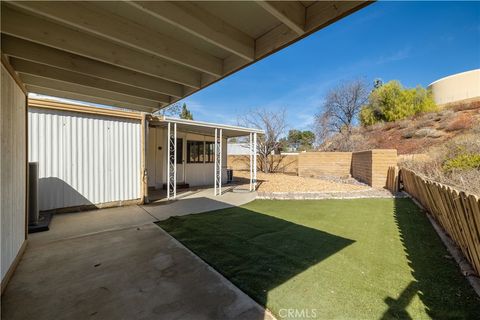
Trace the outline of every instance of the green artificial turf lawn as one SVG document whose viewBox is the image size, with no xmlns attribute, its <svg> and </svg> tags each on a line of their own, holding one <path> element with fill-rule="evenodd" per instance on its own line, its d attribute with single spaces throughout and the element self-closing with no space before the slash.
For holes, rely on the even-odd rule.
<svg viewBox="0 0 480 320">
<path fill-rule="evenodd" d="M 158 224 L 254 299 L 272 311 L 279 319 L 287 313 L 281 309 L 309 310 L 305 317 L 315 314 L 318 319 L 342 318 L 367 319 L 411 318 L 415 319 L 432 318 L 436 319 L 457 318 L 480 319 L 480 301 L 449 255 L 425 215 L 408 199 L 357 199 L 351 200 L 287 201 L 257 200 L 243 206 L 200 214 L 171 218 Z"/>
</svg>

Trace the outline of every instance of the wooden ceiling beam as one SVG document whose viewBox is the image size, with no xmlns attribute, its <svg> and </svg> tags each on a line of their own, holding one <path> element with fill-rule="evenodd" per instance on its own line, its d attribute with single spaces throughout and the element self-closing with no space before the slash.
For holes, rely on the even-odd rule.
<svg viewBox="0 0 480 320">
<path fill-rule="evenodd" d="M 99 89 L 124 94 L 133 97 L 145 99 L 166 104 L 171 103 L 171 98 L 167 95 L 157 93 L 102 79 L 53 67 L 15 58 L 11 58 L 11 64 L 16 71 L 22 74 L 35 75 L 40 77 L 72 83 Z"/>
<path fill-rule="evenodd" d="M 304 35 L 305 31 L 306 8 L 298 1 L 257 1 L 258 4 L 273 16 L 292 30 L 298 35 Z"/>
<path fill-rule="evenodd" d="M 173 62 L 217 77 L 222 75 L 222 59 L 187 45 L 163 34 L 144 27 L 134 22 L 103 10 L 90 3 L 70 2 L 31 1 L 25 2 L 8 2 L 9 4 L 45 18 L 50 19 L 62 24 L 120 44 Z"/>
<path fill-rule="evenodd" d="M 2 6 L 1 18 L 2 28 L 1 32 L 13 36 L 48 46 L 103 62 L 164 79 L 173 82 L 195 88 L 201 88 L 201 83 L 202 73 L 191 69 L 145 53 L 108 41 L 106 41 L 81 31 L 65 27 L 59 24 L 14 10 L 7 6 Z"/>
<path fill-rule="evenodd" d="M 179 98 L 185 94 L 183 86 L 169 81 L 141 73 L 117 67 L 110 64 L 87 58 L 25 40 L 7 35 L 1 35 L 1 44 L 2 52 L 8 56 L 30 61 L 95 77 L 128 85 L 150 91 L 160 93 Z"/>
<path fill-rule="evenodd" d="M 146 99 L 134 97 L 128 95 L 96 88 L 81 85 L 42 77 L 34 75 L 19 73 L 22 81 L 28 85 L 52 89 L 62 91 L 81 94 L 82 95 L 89 96 L 121 102 L 128 103 L 132 105 L 137 105 L 156 110 L 162 108 L 163 104 Z"/>
<path fill-rule="evenodd" d="M 102 105 L 115 107 L 125 109 L 136 110 L 138 111 L 151 113 L 157 110 L 149 107 L 144 107 L 140 105 L 127 103 L 104 98 L 95 97 L 87 95 L 80 94 L 76 92 L 71 92 L 53 89 L 40 86 L 31 85 L 27 84 L 26 86 L 28 91 L 32 93 L 42 94 L 43 95 L 61 98 L 68 99 Z"/>
<path fill-rule="evenodd" d="M 254 39 L 248 35 L 232 26 L 223 20 L 205 10 L 193 2 L 142 1 L 127 1 L 128 4 L 137 9 L 156 18 L 168 23 L 197 37 L 229 52 L 247 61 L 253 61 L 254 57 Z"/>
<path fill-rule="evenodd" d="M 372 3 L 374 1 L 367 1 L 364 0 L 360 1 L 317 1 L 308 7 L 306 14 L 305 31 L 310 32 L 315 31 L 335 22 L 344 17 Z"/>
<path fill-rule="evenodd" d="M 318 1 L 306 8 L 305 33 L 300 37 L 304 37 L 335 22 L 336 21 L 372 3 L 372 1 Z M 298 34 L 285 24 L 281 24 L 258 38 L 256 40 L 255 49 L 255 58 L 260 59 L 277 51 L 295 41 L 299 40 Z"/>
<path fill-rule="evenodd" d="M 118 4 L 123 6 L 111 9 L 106 5 L 99 5 L 92 2 L 61 4 L 53 2 L 45 3 L 1 2 L 2 54 L 43 65 L 41 70 L 28 71 L 35 75 L 21 74 L 27 77 L 44 76 L 36 79 L 35 84 L 29 83 L 30 87 L 44 88 L 50 92 L 67 92 L 70 97 L 89 97 L 128 104 L 132 106 L 144 104 L 143 109 L 155 110 L 164 106 L 156 101 L 165 101 L 163 94 L 169 96 L 169 103 L 177 101 L 224 77 L 253 63 L 368 5 L 371 1 L 348 1 L 296 2 L 268 1 L 260 3 L 262 7 L 249 5 L 238 12 L 244 15 L 233 22 L 227 21 L 222 17 L 238 14 L 226 7 L 208 9 L 208 5 L 191 2 L 186 3 L 142 2 L 135 1 Z M 243 20 L 252 31 L 256 20 L 263 14 L 267 19 L 257 25 L 268 31 L 252 41 L 252 37 L 238 29 Z M 168 35 L 155 26 L 155 22 L 169 30 L 173 27 L 181 30 Z M 148 27 L 135 19 L 151 19 L 153 24 Z M 248 20 L 249 12 L 255 16 L 251 24 Z M 210 48 L 216 54 L 209 54 L 203 48 Z M 166 43 L 156 43 L 156 39 L 164 39 Z M 183 40 L 178 40 L 173 34 L 181 36 Z M 274 16 L 276 20 L 271 19 L 267 14 Z M 190 49 L 194 50 L 193 54 L 188 54 Z M 53 72 L 51 68 L 62 69 Z M 155 104 L 150 100 L 155 97 Z"/>
</svg>

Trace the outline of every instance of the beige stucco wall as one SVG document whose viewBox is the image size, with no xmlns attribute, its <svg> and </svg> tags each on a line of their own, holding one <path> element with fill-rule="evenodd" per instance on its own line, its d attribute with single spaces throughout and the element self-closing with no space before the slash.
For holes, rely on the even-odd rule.
<svg viewBox="0 0 480 320">
<path fill-rule="evenodd" d="M 7 274 L 11 275 L 11 269 L 23 247 L 26 236 L 26 185 L 27 163 L 26 134 L 26 96 L 2 64 L 1 69 L 0 135 L 0 174 L 1 180 L 0 193 L 1 251 L 0 263 L 1 279 L 1 286 L 3 290 L 9 278 Z"/>
<path fill-rule="evenodd" d="M 439 105 L 442 105 L 456 102 L 467 99 L 480 98 L 480 69 L 479 69 L 469 71 L 456 74 L 440 79 L 430 84 L 428 88 L 432 90 L 435 102 Z"/>
</svg>

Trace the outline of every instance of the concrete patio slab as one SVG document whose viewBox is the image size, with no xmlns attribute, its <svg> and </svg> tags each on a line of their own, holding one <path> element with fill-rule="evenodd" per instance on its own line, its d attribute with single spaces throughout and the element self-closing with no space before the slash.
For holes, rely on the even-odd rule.
<svg viewBox="0 0 480 320">
<path fill-rule="evenodd" d="M 274 318 L 246 295 L 161 229 L 153 224 L 145 225 L 101 232 L 36 244 L 28 248 L 15 274 L 2 297 L 2 319 L 116 319 L 270 319 Z M 66 218 L 65 225 L 69 224 Z"/>
<path fill-rule="evenodd" d="M 230 188 L 224 188 L 221 196 L 214 196 L 213 188 L 190 190 L 179 195 L 178 199 L 173 201 L 159 201 L 146 205 L 142 206 L 147 212 L 159 220 L 163 220 L 173 216 L 179 216 L 216 210 L 242 205 L 252 201 L 256 198 L 257 194 L 256 192 L 232 192 Z"/>
<path fill-rule="evenodd" d="M 104 231 L 118 229 L 142 225 L 157 220 L 140 207 L 136 205 L 128 206 L 95 210 L 81 212 L 63 213 L 54 215 L 48 232 L 35 233 L 29 235 L 29 246 L 35 246 L 46 242 Z"/>
</svg>

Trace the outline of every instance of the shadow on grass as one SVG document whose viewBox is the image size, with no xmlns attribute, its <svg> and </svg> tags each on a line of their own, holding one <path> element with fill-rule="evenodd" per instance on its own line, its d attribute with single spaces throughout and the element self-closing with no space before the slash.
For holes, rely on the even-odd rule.
<svg viewBox="0 0 480 320">
<path fill-rule="evenodd" d="M 480 299 L 462 274 L 454 259 L 450 257 L 446 249 L 424 213 L 409 199 L 395 199 L 394 215 L 411 271 L 415 281 L 410 282 L 397 299 L 390 297 L 385 299 L 388 309 L 381 319 L 412 319 L 406 309 L 415 295 L 419 296 L 426 309 L 426 313 L 433 319 L 480 319 Z"/>
<path fill-rule="evenodd" d="M 239 207 L 219 211 L 181 217 L 175 217 L 156 223 L 185 245 L 259 303 L 265 307 L 269 291 L 284 283 L 288 280 L 348 246 L 354 241 L 267 215 Z"/>
</svg>

